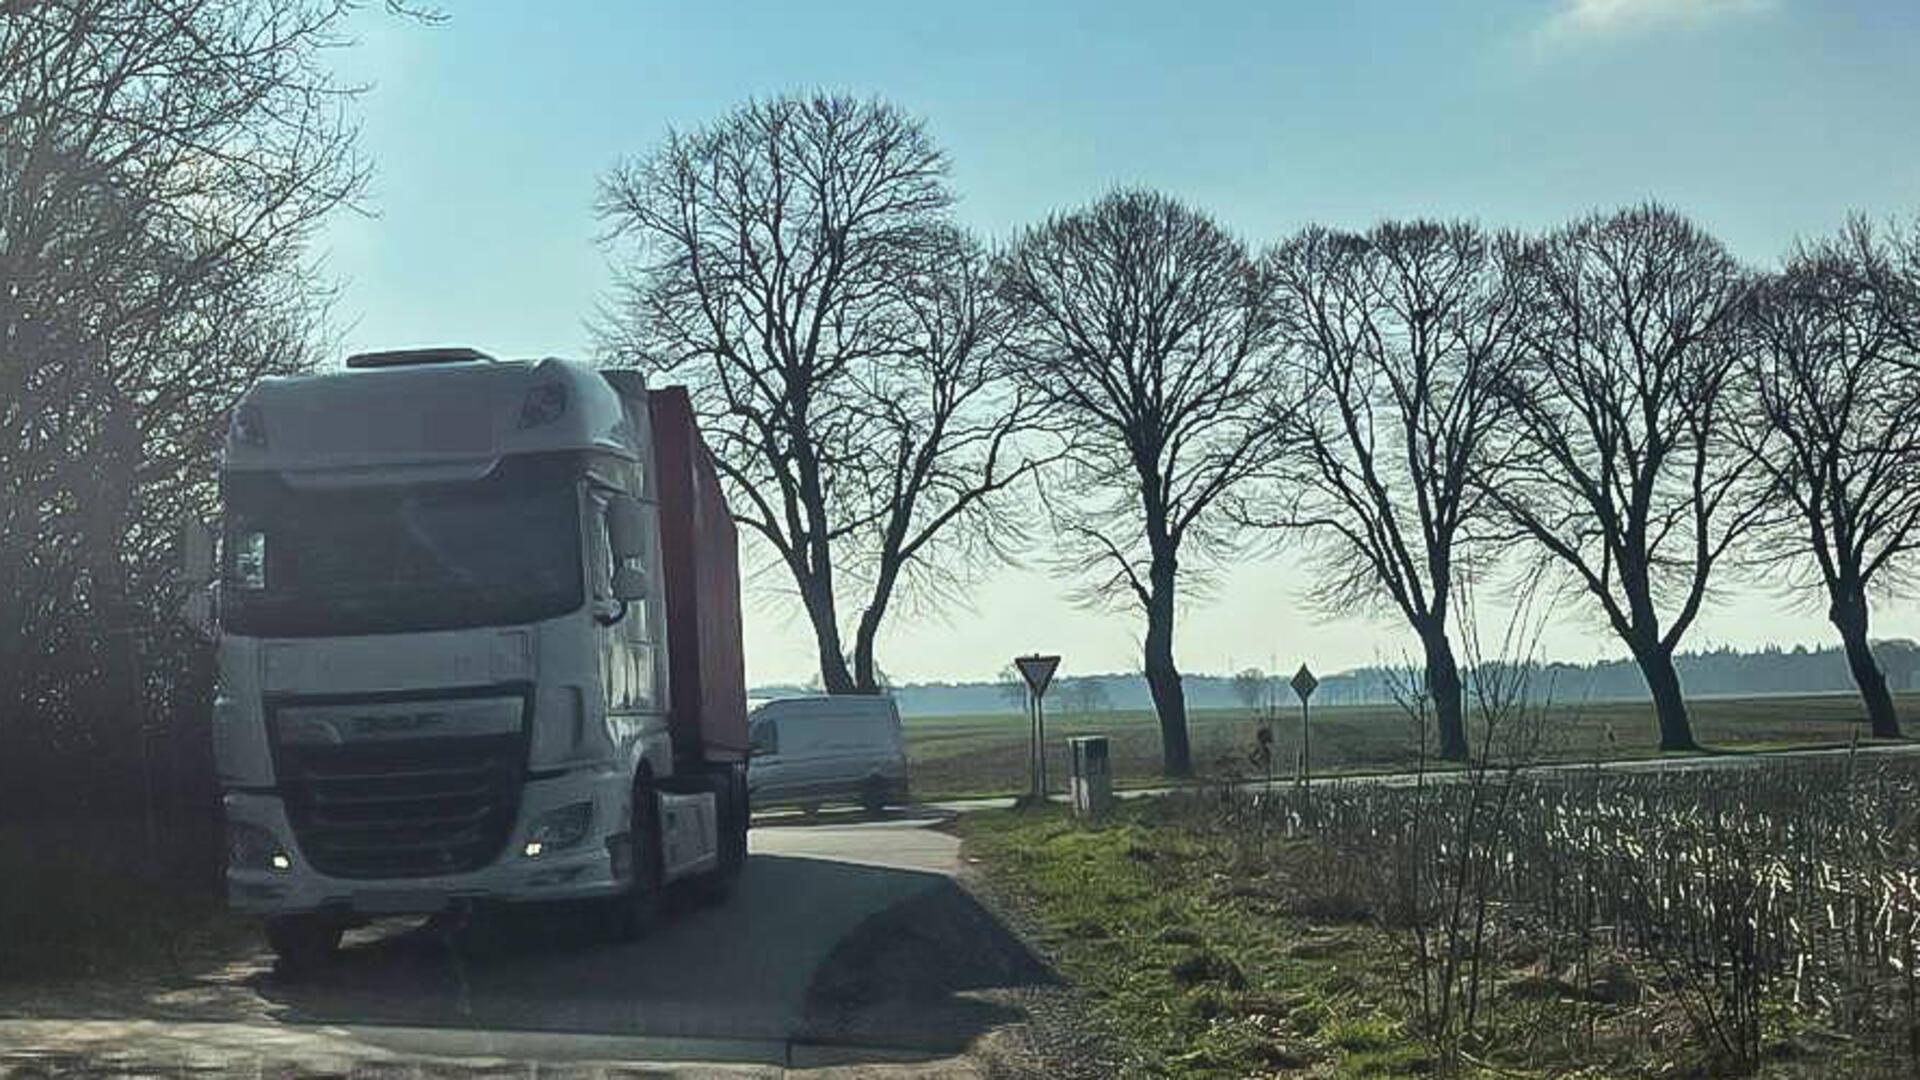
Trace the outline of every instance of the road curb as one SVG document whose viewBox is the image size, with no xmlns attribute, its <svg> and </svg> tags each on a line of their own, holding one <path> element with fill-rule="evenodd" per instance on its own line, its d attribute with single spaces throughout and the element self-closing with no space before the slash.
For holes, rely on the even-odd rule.
<svg viewBox="0 0 1920 1080">
<path fill-rule="evenodd" d="M 290 1062 L 330 1070 L 422 1060 L 449 1064 L 478 1065 L 502 1062 L 555 1064 L 744 1066 L 777 1069 L 901 1065 L 939 1066 L 953 1055 L 935 1050 L 779 1037 L 762 1038 L 604 1035 L 591 1033 L 370 1024 L 256 1024 L 233 1022 L 0 1018 L 0 1072 L 42 1061 L 57 1061 L 64 1067 L 98 1064 L 114 1071 L 214 1067 L 230 1070 L 241 1065 Z"/>
</svg>

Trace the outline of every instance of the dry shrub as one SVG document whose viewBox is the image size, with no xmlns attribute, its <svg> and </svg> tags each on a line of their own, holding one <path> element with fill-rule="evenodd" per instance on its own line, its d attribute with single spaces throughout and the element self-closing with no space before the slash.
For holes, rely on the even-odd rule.
<svg viewBox="0 0 1920 1080">
<path fill-rule="evenodd" d="M 1479 783 L 1431 778 L 1419 785 L 1343 783 L 1236 796 L 1216 792 L 1177 797 L 1167 814 L 1233 839 L 1236 887 L 1312 923 L 1371 922 L 1405 947 L 1408 968 L 1448 971 L 1461 998 L 1452 1006 L 1474 1019 L 1453 1034 L 1477 1055 L 1526 1054 L 1537 1036 L 1516 1033 L 1509 1017 L 1516 1008 L 1540 1011 L 1563 1055 L 1614 1060 L 1672 1060 L 1713 1072 L 1750 1073 L 1807 1028 L 1831 1030 L 1862 1055 L 1920 1063 L 1920 856 L 1920 761 L 1862 758 L 1680 771 L 1491 774 Z"/>
</svg>

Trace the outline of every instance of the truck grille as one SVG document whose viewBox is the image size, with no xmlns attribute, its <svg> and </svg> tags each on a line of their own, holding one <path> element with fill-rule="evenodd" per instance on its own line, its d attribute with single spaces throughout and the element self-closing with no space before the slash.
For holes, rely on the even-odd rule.
<svg viewBox="0 0 1920 1080">
<path fill-rule="evenodd" d="M 275 740 L 281 791 L 299 849 L 312 866 L 330 876 L 355 879 L 424 877 L 473 871 L 493 862 L 503 848 L 515 823 L 526 758 L 525 733 L 502 735 L 385 740 L 326 745 Z"/>
</svg>

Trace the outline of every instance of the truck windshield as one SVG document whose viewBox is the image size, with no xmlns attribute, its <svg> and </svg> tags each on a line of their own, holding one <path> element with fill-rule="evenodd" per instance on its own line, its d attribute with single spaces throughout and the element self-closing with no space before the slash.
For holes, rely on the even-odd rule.
<svg viewBox="0 0 1920 1080">
<path fill-rule="evenodd" d="M 221 614 L 230 633 L 260 636 L 304 636 L 391 633 L 531 622 L 573 611 L 583 603 L 578 498 L 570 478 L 554 470 L 504 467 L 482 481 L 336 490 L 293 489 L 275 476 L 228 476 L 225 485 L 227 518 Z"/>
</svg>

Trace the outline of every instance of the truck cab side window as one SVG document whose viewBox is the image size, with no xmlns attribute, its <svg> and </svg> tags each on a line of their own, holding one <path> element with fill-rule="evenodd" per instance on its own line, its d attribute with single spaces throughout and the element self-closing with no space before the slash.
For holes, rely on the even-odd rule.
<svg viewBox="0 0 1920 1080">
<path fill-rule="evenodd" d="M 778 754 L 778 731 L 776 721 L 768 720 L 753 725 L 750 732 L 751 753 L 755 756 Z"/>
<path fill-rule="evenodd" d="M 590 518 L 587 529 L 591 574 L 590 585 L 600 624 L 608 628 L 602 637 L 603 669 L 609 710 L 618 711 L 652 709 L 658 704 L 661 675 L 652 630 L 653 606 L 650 599 L 630 599 L 623 602 L 615 600 L 614 577 L 617 567 L 608 507 L 614 496 L 608 488 L 596 487 L 585 501 Z"/>
<path fill-rule="evenodd" d="M 611 578 L 612 570 L 611 545 L 605 520 L 605 497 L 596 493 L 585 501 L 586 510 L 588 517 L 585 530 L 588 543 L 589 586 L 594 600 L 603 601 L 611 598 Z"/>
</svg>

